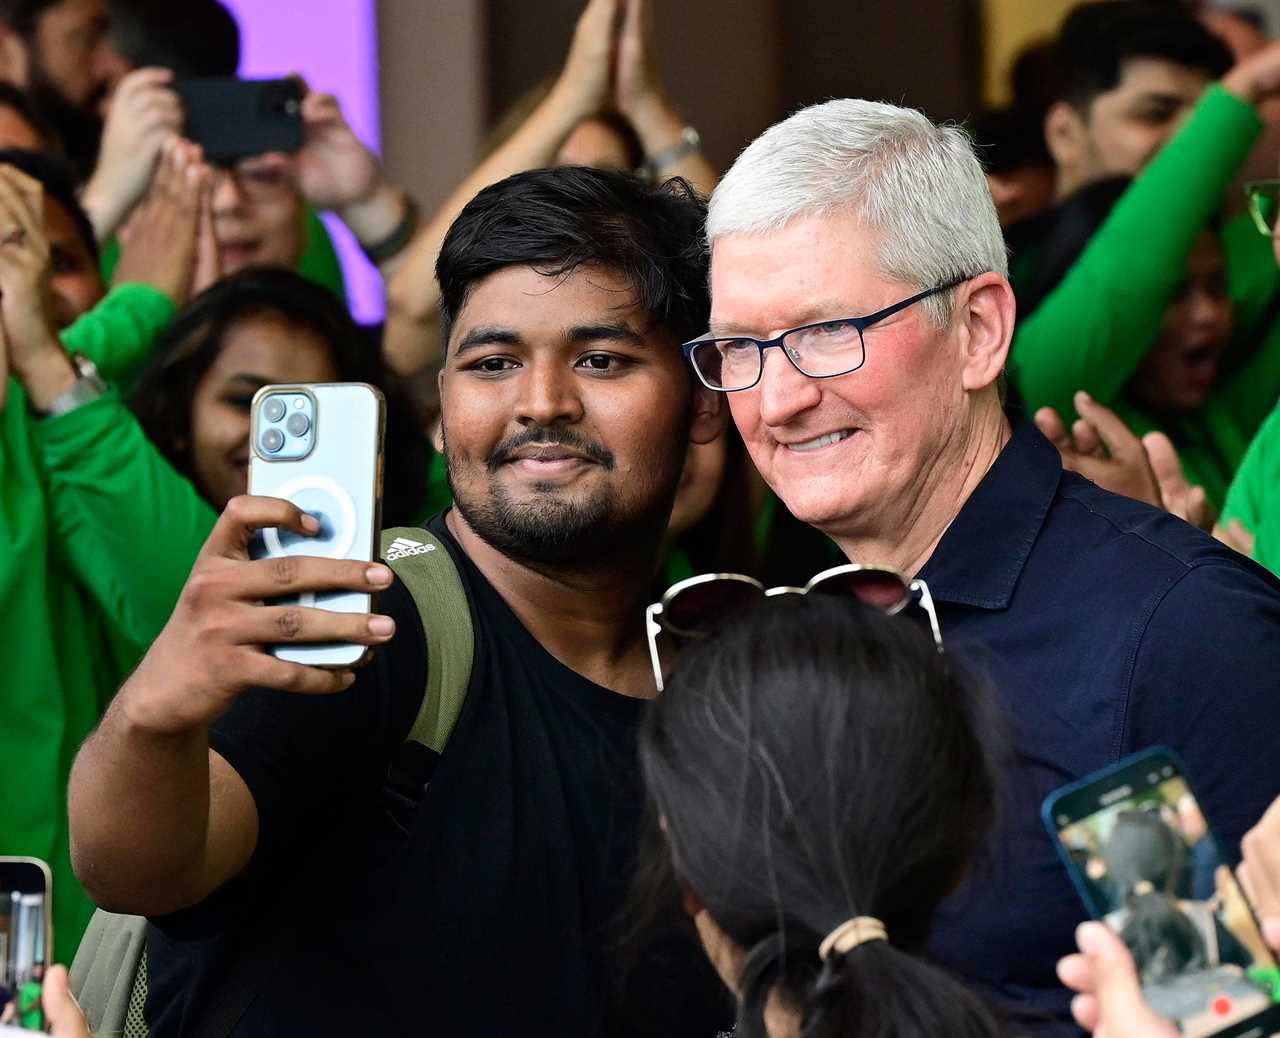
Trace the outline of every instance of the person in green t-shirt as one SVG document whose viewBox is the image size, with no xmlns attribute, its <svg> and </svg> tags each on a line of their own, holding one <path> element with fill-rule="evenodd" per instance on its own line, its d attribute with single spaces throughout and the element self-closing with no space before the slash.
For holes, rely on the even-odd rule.
<svg viewBox="0 0 1280 1038">
<path fill-rule="evenodd" d="M 44 1014 L 41 1002 L 44 969 L 43 964 L 38 963 L 33 966 L 28 980 L 20 986 L 17 998 L 18 1016 L 21 1028 L 40 1032 L 44 1027 Z"/>
</svg>

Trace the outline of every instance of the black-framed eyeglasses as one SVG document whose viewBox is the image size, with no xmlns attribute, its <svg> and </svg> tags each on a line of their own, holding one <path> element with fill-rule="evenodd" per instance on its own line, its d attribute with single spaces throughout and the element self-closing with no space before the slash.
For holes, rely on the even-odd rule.
<svg viewBox="0 0 1280 1038">
<path fill-rule="evenodd" d="M 1249 212 L 1258 231 L 1265 236 L 1274 238 L 1280 235 L 1278 228 L 1280 221 L 1280 180 L 1273 179 L 1249 182 L 1243 185 Z"/>
<path fill-rule="evenodd" d="M 707 335 L 683 344 L 682 348 L 702 383 L 710 389 L 722 392 L 734 392 L 750 389 L 758 383 L 763 374 L 765 349 L 778 347 L 798 371 L 811 378 L 831 378 L 857 371 L 865 361 L 864 330 L 933 295 L 955 288 L 973 277 L 966 276 L 923 291 L 866 316 L 840 318 L 792 328 L 771 339 L 764 340 L 746 336 L 719 337 Z"/>
<path fill-rule="evenodd" d="M 754 601 L 789 594 L 805 595 L 811 593 L 846 595 L 890 615 L 895 615 L 917 602 L 928 618 L 932 635 L 939 652 L 944 648 L 935 606 L 927 585 L 920 579 L 912 580 L 890 568 L 849 563 L 830 568 L 817 574 L 803 587 L 781 586 L 768 589 L 753 577 L 734 573 L 703 574 L 680 581 L 670 587 L 659 602 L 651 604 L 646 611 L 646 631 L 657 690 L 664 691 L 664 677 L 657 636 L 663 632 L 682 638 L 706 638 L 735 611 Z"/>
</svg>

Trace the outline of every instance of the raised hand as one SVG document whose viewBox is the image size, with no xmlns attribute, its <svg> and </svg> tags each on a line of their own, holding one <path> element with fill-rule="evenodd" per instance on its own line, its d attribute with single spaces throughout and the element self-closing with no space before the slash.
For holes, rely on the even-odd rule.
<svg viewBox="0 0 1280 1038">
<path fill-rule="evenodd" d="M 32 390 L 34 403 L 45 394 L 39 391 L 47 383 L 56 383 L 59 390 L 67 388 L 75 379 L 65 352 L 57 339 L 50 298 L 50 249 L 44 229 L 43 188 L 39 183 L 13 167 L 0 166 L 0 338 L 12 372 Z"/>
<path fill-rule="evenodd" d="M 204 163 L 200 146 L 173 136 L 165 143 L 149 192 L 120 234 L 122 249 L 115 275 L 115 282 L 137 281 L 149 284 L 172 298 L 181 307 L 192 293 L 202 219 L 210 221 L 208 211 L 213 171 Z"/>
<path fill-rule="evenodd" d="M 665 103 L 657 68 L 651 0 L 621 0 L 623 7 L 618 36 L 614 92 L 614 100 L 620 112 L 629 115 L 652 105 Z"/>
<path fill-rule="evenodd" d="M 99 242 L 108 239 L 127 218 L 147 191 L 166 141 L 180 133 L 184 117 L 179 97 L 170 87 L 173 75 L 169 69 L 144 68 L 133 71 L 122 79 L 112 98 L 104 130 L 97 166 L 82 195 L 82 201 L 91 218 Z"/>
<path fill-rule="evenodd" d="M 342 613 L 296 605 L 263 605 L 263 601 L 310 591 L 341 590 L 375 593 L 391 584 L 392 572 L 384 565 L 314 557 L 292 557 L 250 560 L 249 547 L 255 531 L 268 527 L 284 528 L 305 536 L 317 533 L 318 523 L 291 503 L 277 498 L 241 496 L 230 501 L 197 559 L 172 616 L 120 695 L 133 724 L 149 732 L 173 734 L 201 729 L 221 715 L 247 688 L 262 687 L 307 694 L 338 693 L 355 680 L 351 670 L 328 670 L 280 660 L 266 652 L 269 645 L 290 642 L 343 642 L 377 646 L 389 641 L 395 625 L 389 617 Z"/>
<path fill-rule="evenodd" d="M 1164 509 L 1207 532 L 1212 532 L 1215 513 L 1202 486 L 1192 486 L 1185 477 L 1176 449 L 1165 433 L 1153 432 L 1145 435 L 1141 441 L 1158 484 Z"/>
<path fill-rule="evenodd" d="M 1036 426 L 1058 449 L 1065 468 L 1079 473 L 1105 489 L 1163 508 L 1159 485 L 1141 441 L 1114 412 L 1080 391 L 1073 400 L 1080 416 L 1069 434 L 1060 416 L 1051 408 L 1041 408 L 1034 417 Z"/>
<path fill-rule="evenodd" d="M 554 90 L 563 113 L 574 123 L 596 114 L 610 106 L 612 99 L 613 73 L 620 0 L 589 0 L 578 20 L 566 60 Z"/>
<path fill-rule="evenodd" d="M 370 199 L 383 183 L 382 169 L 377 157 L 355 134 L 343 115 L 340 105 L 333 95 L 307 91 L 302 104 L 304 143 L 295 158 L 297 183 L 306 199 L 319 209 L 338 210 Z"/>
</svg>

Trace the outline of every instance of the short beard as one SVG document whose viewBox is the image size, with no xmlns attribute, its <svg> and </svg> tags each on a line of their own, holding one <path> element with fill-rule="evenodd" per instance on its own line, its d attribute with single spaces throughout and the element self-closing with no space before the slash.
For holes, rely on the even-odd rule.
<svg viewBox="0 0 1280 1038">
<path fill-rule="evenodd" d="M 499 445 L 485 462 L 489 477 L 489 493 L 485 500 L 470 500 L 454 486 L 454 504 L 471 529 L 483 540 L 511 560 L 532 567 L 576 572 L 616 567 L 622 558 L 639 554 L 654 555 L 664 533 L 683 466 L 675 464 L 646 506 L 631 515 L 623 515 L 613 488 L 603 488 L 587 500 L 573 503 L 557 496 L 555 483 L 533 484 L 540 497 L 529 503 L 514 503 L 507 490 L 492 474 L 504 463 L 503 456 L 527 443 L 552 440 L 581 449 L 607 468 L 613 468 L 612 455 L 584 443 L 575 434 L 561 430 L 534 430 Z M 450 474 L 457 470 L 456 456 L 451 452 L 442 428 L 445 458 Z M 677 453 L 687 445 L 687 427 L 679 443 L 666 448 Z M 650 463 L 656 466 L 661 463 L 656 457 Z"/>
</svg>

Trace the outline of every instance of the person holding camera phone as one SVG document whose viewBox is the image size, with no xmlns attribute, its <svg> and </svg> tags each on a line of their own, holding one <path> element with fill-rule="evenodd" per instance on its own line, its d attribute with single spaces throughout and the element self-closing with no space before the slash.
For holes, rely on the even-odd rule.
<svg viewBox="0 0 1280 1038">
<path fill-rule="evenodd" d="M 228 994 L 218 987 L 239 955 L 281 941 L 235 1035 L 344 1034 L 357 1015 L 370 1033 L 405 1033 L 429 1023 L 442 1033 L 674 1033 L 657 1021 L 666 1004 L 615 1004 L 610 968 L 614 917 L 628 884 L 642 800 L 633 739 L 644 700 L 654 694 L 642 620 L 653 570 L 688 443 L 709 440 L 723 429 L 720 408 L 690 378 L 676 343 L 707 319 L 701 205 L 679 186 L 654 190 L 620 174 L 574 168 L 521 174 L 488 188 L 466 207 L 446 239 L 439 264 L 450 358 L 441 377 L 444 438 L 457 507 L 427 524 L 458 567 L 473 618 L 475 655 L 466 703 L 424 798 L 403 831 L 387 818 L 382 798 L 386 772 L 419 706 L 427 668 L 425 621 L 385 565 L 302 557 L 250 561 L 249 539 L 264 526 L 314 534 L 317 525 L 287 501 L 242 497 L 230 501 L 197 561 L 173 616 L 79 755 L 70 781 L 72 841 L 79 874 L 104 908 L 148 914 L 149 1022 L 154 1038 L 188 1031 Z M 317 669 L 279 660 L 270 645 L 336 641 L 375 647 L 373 663 L 358 671 Z M 682 1020 L 698 1022 L 700 997 L 712 1000 L 697 1034 L 723 1023 L 714 978 L 695 955 L 671 977 Z M 381 593 L 377 615 L 348 615 L 262 602 L 311 588 Z M 291 891 L 307 893 L 270 934 L 254 928 Z"/>
</svg>

